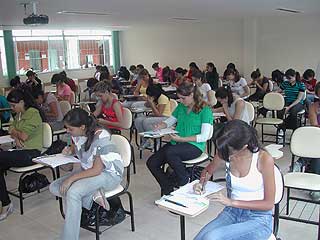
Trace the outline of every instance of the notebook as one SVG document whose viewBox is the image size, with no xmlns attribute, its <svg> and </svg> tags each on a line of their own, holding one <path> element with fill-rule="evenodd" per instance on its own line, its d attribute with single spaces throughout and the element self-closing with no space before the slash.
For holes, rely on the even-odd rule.
<svg viewBox="0 0 320 240">
<path fill-rule="evenodd" d="M 81 161 L 73 156 L 68 156 L 61 153 L 62 154 L 56 154 L 52 155 L 42 156 L 35 158 L 32 159 L 32 161 L 38 163 L 55 168 L 61 165 L 67 164 L 70 163 L 81 163 L 79 162 Z"/>
<path fill-rule="evenodd" d="M 144 137 L 159 137 L 171 134 L 175 134 L 178 133 L 178 132 L 171 128 L 164 128 L 166 129 L 162 129 L 154 131 L 149 131 L 141 133 Z"/>
<path fill-rule="evenodd" d="M 6 135 L 4 136 L 0 136 L 0 144 L 2 144 L 14 142 L 14 140 L 10 135 Z"/>
</svg>

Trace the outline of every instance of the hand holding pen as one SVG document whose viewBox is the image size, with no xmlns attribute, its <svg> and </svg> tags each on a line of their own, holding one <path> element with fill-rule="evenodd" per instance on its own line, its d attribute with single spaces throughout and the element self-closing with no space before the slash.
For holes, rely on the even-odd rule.
<svg viewBox="0 0 320 240">
<path fill-rule="evenodd" d="M 71 144 L 71 136 L 68 136 L 67 141 L 67 146 L 62 150 L 62 154 L 67 155 L 72 155 L 73 153 L 73 148 Z"/>
</svg>

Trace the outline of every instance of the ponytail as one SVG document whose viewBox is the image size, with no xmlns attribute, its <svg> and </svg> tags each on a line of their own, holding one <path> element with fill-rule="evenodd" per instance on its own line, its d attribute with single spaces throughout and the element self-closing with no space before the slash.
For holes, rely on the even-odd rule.
<svg viewBox="0 0 320 240">
<path fill-rule="evenodd" d="M 218 88 L 215 94 L 216 98 L 226 99 L 224 98 L 228 97 L 228 106 L 230 107 L 234 100 L 231 88 L 228 84 L 228 86 L 226 86 Z"/>
<path fill-rule="evenodd" d="M 261 77 L 261 73 L 258 67 L 256 70 L 251 73 L 251 79 L 255 80 L 256 79 Z"/>
<path fill-rule="evenodd" d="M 296 76 L 294 77 L 296 77 L 296 81 L 300 81 L 299 82 L 301 81 L 301 77 L 299 72 L 296 72 Z"/>
<path fill-rule="evenodd" d="M 95 132 L 97 127 L 97 123 L 95 117 L 89 113 L 88 112 L 87 122 L 85 126 L 86 126 L 86 131 L 87 141 L 85 143 L 85 151 L 88 151 L 94 139 Z"/>
</svg>

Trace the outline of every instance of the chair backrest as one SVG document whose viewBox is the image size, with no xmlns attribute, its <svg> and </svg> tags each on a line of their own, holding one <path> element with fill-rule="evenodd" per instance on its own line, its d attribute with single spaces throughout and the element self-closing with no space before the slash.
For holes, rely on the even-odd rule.
<svg viewBox="0 0 320 240">
<path fill-rule="evenodd" d="M 178 102 L 176 100 L 172 99 L 170 99 L 170 104 L 171 114 L 173 112 L 178 105 Z"/>
<path fill-rule="evenodd" d="M 320 137 L 320 128 L 311 126 L 304 126 L 306 127 L 301 127 L 295 130 L 292 135 L 290 143 L 290 148 L 293 155 L 301 157 L 316 158 L 320 158 L 320 152 L 318 148 L 319 147 Z"/>
<path fill-rule="evenodd" d="M 130 129 L 132 125 L 132 115 L 131 111 L 127 108 L 123 108 L 123 126 L 120 127 L 123 129 Z"/>
<path fill-rule="evenodd" d="M 252 122 L 254 120 L 255 116 L 255 110 L 253 105 L 249 102 L 245 101 L 245 106 L 249 116 L 249 121 Z"/>
<path fill-rule="evenodd" d="M 208 102 L 209 106 L 213 107 L 214 106 L 217 104 L 217 100 L 215 96 L 215 92 L 214 90 L 210 90 L 207 92 Z"/>
<path fill-rule="evenodd" d="M 268 109 L 269 110 L 274 110 L 278 111 L 283 109 L 285 104 L 284 98 L 280 93 L 270 92 L 265 95 L 263 99 L 263 104 L 264 108 Z"/>
<path fill-rule="evenodd" d="M 111 136 L 111 141 L 117 146 L 118 146 L 119 151 L 123 161 L 124 167 L 129 167 L 130 163 L 131 163 L 131 159 L 132 155 L 131 148 L 129 141 L 123 136 L 114 134 L 114 135 Z"/>
<path fill-rule="evenodd" d="M 269 82 L 269 88 L 270 92 L 272 92 L 274 88 L 274 84 L 273 84 L 272 80 L 268 80 Z"/>
<path fill-rule="evenodd" d="M 42 123 L 43 131 L 42 144 L 44 149 L 47 149 L 52 145 L 53 137 L 51 126 L 47 123 L 43 122 L 45 123 Z"/>
<path fill-rule="evenodd" d="M 59 102 L 60 106 L 63 116 L 65 116 L 67 112 L 71 110 L 71 105 L 69 101 L 61 101 Z"/>
<path fill-rule="evenodd" d="M 275 196 L 275 204 L 277 204 L 282 200 L 284 191 L 284 180 L 281 172 L 277 165 L 274 165 L 274 169 L 275 183 L 276 187 Z"/>
</svg>

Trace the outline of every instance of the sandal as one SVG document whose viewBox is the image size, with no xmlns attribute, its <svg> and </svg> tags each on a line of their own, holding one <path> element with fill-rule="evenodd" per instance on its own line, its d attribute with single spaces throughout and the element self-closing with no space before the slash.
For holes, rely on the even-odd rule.
<svg viewBox="0 0 320 240">
<path fill-rule="evenodd" d="M 105 197 L 103 189 L 100 188 L 94 195 L 93 197 L 93 201 L 94 201 L 98 204 L 105 209 L 107 209 L 107 201 Z"/>
</svg>

